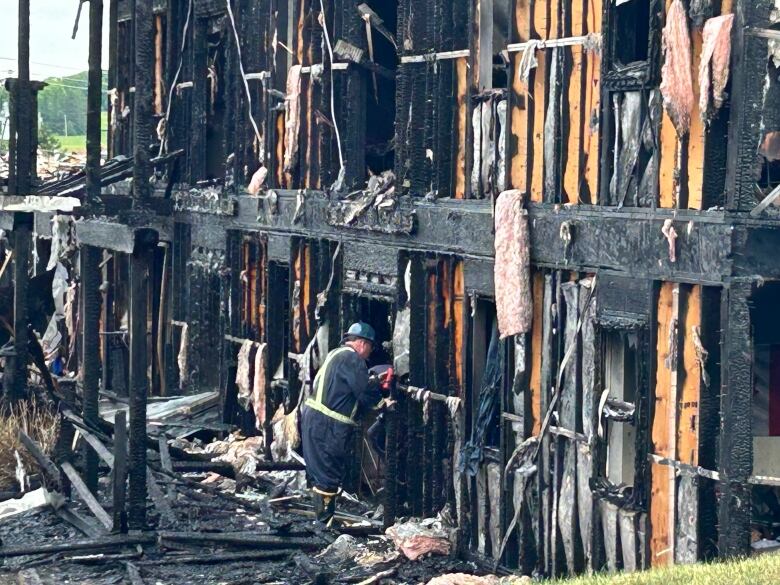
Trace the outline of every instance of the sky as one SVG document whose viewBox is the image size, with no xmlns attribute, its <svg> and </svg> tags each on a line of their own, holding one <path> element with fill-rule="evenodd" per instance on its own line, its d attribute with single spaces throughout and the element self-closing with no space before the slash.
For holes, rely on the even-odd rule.
<svg viewBox="0 0 780 585">
<path fill-rule="evenodd" d="M 75 40 L 71 40 L 72 30 L 80 0 L 30 0 L 30 67 L 32 79 L 42 80 L 49 77 L 63 77 L 87 70 L 88 50 L 89 4 L 84 3 L 78 33 Z M 17 71 L 18 15 L 18 0 L 0 0 L 0 78 L 15 76 Z M 102 61 L 103 69 L 108 69 L 108 1 L 104 0 L 103 55 Z"/>
</svg>

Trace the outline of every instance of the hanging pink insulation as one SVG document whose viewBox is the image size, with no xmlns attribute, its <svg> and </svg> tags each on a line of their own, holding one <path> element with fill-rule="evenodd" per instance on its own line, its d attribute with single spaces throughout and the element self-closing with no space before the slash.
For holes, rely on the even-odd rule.
<svg viewBox="0 0 780 585">
<path fill-rule="evenodd" d="M 530 281 L 530 264 L 529 235 L 527 214 L 523 207 L 523 193 L 519 190 L 510 190 L 501 193 L 496 201 L 495 218 L 495 247 L 494 280 L 498 325 L 501 338 L 530 331 L 532 315 L 532 303 Z"/>
<path fill-rule="evenodd" d="M 691 45 L 686 12 L 681 0 L 673 0 L 667 12 L 666 22 L 663 32 L 663 43 L 664 59 L 660 89 L 664 102 L 664 106 L 672 121 L 679 136 L 683 136 L 689 131 L 694 102 L 693 84 L 691 66 Z"/>
<path fill-rule="evenodd" d="M 708 122 L 722 106 L 725 99 L 725 89 L 729 75 L 729 70 L 731 43 L 731 33 L 734 17 L 732 13 L 707 20 L 703 30 L 703 46 L 699 68 L 698 77 L 700 93 L 699 98 L 700 115 L 703 121 Z"/>
</svg>

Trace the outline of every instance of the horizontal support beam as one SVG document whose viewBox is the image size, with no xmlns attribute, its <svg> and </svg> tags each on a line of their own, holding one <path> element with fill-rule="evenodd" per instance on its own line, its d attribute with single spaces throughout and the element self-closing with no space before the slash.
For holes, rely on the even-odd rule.
<svg viewBox="0 0 780 585">
<path fill-rule="evenodd" d="M 585 272 L 604 270 L 637 278 L 718 285 L 733 277 L 780 279 L 780 269 L 772 252 L 780 246 L 780 225 L 770 220 L 758 220 L 743 214 L 689 210 L 630 208 L 619 209 L 585 205 L 571 206 L 531 203 L 529 207 L 532 264 L 538 267 Z M 490 202 L 485 200 L 419 199 L 401 198 L 395 214 L 413 218 L 414 228 L 409 232 L 387 232 L 387 225 L 374 225 L 369 221 L 357 226 L 334 224 L 332 210 L 340 204 L 321 191 L 304 191 L 303 206 L 296 220 L 297 190 L 277 190 L 273 205 L 267 197 L 240 196 L 235 199 L 236 214 L 232 216 L 177 210 L 172 217 L 153 216 L 150 221 L 160 233 L 160 239 L 171 241 L 173 221 L 192 224 L 192 245 L 224 251 L 228 229 L 264 233 L 279 243 L 276 260 L 285 261 L 289 237 L 319 238 L 346 242 L 353 246 L 379 245 L 394 249 L 452 254 L 485 264 L 477 282 L 470 282 L 469 289 L 488 294 L 492 291 L 493 220 Z M 77 222 L 76 230 L 79 243 L 130 253 L 136 226 L 140 224 L 121 215 L 111 220 L 86 220 Z M 671 220 L 676 232 L 674 263 L 670 260 L 669 243 L 662 232 L 665 220 Z M 386 273 L 386 261 L 378 261 L 376 273 Z M 368 271 L 373 266 L 369 257 L 363 266 Z M 561 232 L 567 232 L 570 238 L 562 239 Z"/>
<path fill-rule="evenodd" d="M 79 244 L 92 246 L 103 249 L 126 253 L 132 253 L 135 246 L 136 236 L 139 231 L 151 229 L 157 232 L 161 241 L 172 241 L 173 227 L 173 218 L 154 217 L 140 226 L 130 221 L 132 225 L 116 220 L 107 221 L 90 219 L 76 222 L 76 236 Z"/>
<path fill-rule="evenodd" d="M 537 266 L 586 272 L 607 269 L 640 278 L 676 280 L 683 282 L 720 283 L 732 274 L 731 246 L 734 223 L 722 213 L 703 213 L 695 211 L 650 209 L 620 210 L 590 206 L 570 208 L 544 204 L 530 204 L 531 262 Z M 230 222 L 231 227 L 270 233 L 359 242 L 373 242 L 411 250 L 434 251 L 490 261 L 494 254 L 492 213 L 489 200 L 459 201 L 448 199 L 429 201 L 404 199 L 400 202 L 399 213 L 412 213 L 416 223 L 411 234 L 391 234 L 328 224 L 327 213 L 332 203 L 321 192 L 308 192 L 303 196 L 304 206 L 299 222 L 294 222 L 297 192 L 278 190 L 274 215 L 266 211 L 264 198 L 238 197 L 237 227 Z M 678 236 L 676 243 L 676 263 L 669 260 L 669 245 L 661 230 L 666 219 L 673 219 Z M 568 247 L 560 235 L 564 223 L 572 236 Z M 187 216 L 181 215 L 177 219 L 188 222 Z"/>
</svg>

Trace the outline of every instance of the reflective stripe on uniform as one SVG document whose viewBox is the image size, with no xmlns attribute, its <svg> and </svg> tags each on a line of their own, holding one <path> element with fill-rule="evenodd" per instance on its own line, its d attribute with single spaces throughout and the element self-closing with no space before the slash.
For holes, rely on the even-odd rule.
<svg viewBox="0 0 780 585">
<path fill-rule="evenodd" d="M 323 414 L 340 422 L 354 426 L 358 424 L 352 419 L 327 407 L 321 403 L 316 402 L 316 400 L 310 398 L 305 401 L 307 406 Z"/>
<path fill-rule="evenodd" d="M 306 405 L 311 408 L 327 416 L 345 424 L 356 426 L 358 425 L 352 418 L 337 412 L 325 406 L 324 402 L 325 398 L 326 374 L 332 360 L 336 355 L 345 351 L 355 351 L 351 348 L 347 347 L 342 347 L 335 350 L 328 355 L 322 367 L 315 378 L 316 392 L 315 397 L 306 400 Z M 357 401 L 352 412 L 353 418 L 357 411 Z"/>
</svg>

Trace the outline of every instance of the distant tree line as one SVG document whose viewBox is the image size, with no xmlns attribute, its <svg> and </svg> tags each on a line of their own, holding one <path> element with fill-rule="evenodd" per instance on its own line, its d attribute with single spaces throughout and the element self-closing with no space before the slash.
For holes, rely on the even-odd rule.
<svg viewBox="0 0 780 585">
<path fill-rule="evenodd" d="M 57 135 L 86 135 L 87 93 L 87 71 L 67 77 L 46 79 L 47 86 L 39 94 L 39 111 L 42 122 L 48 132 Z M 105 104 L 107 88 L 107 72 L 103 73 L 103 95 L 101 102 Z"/>
</svg>

